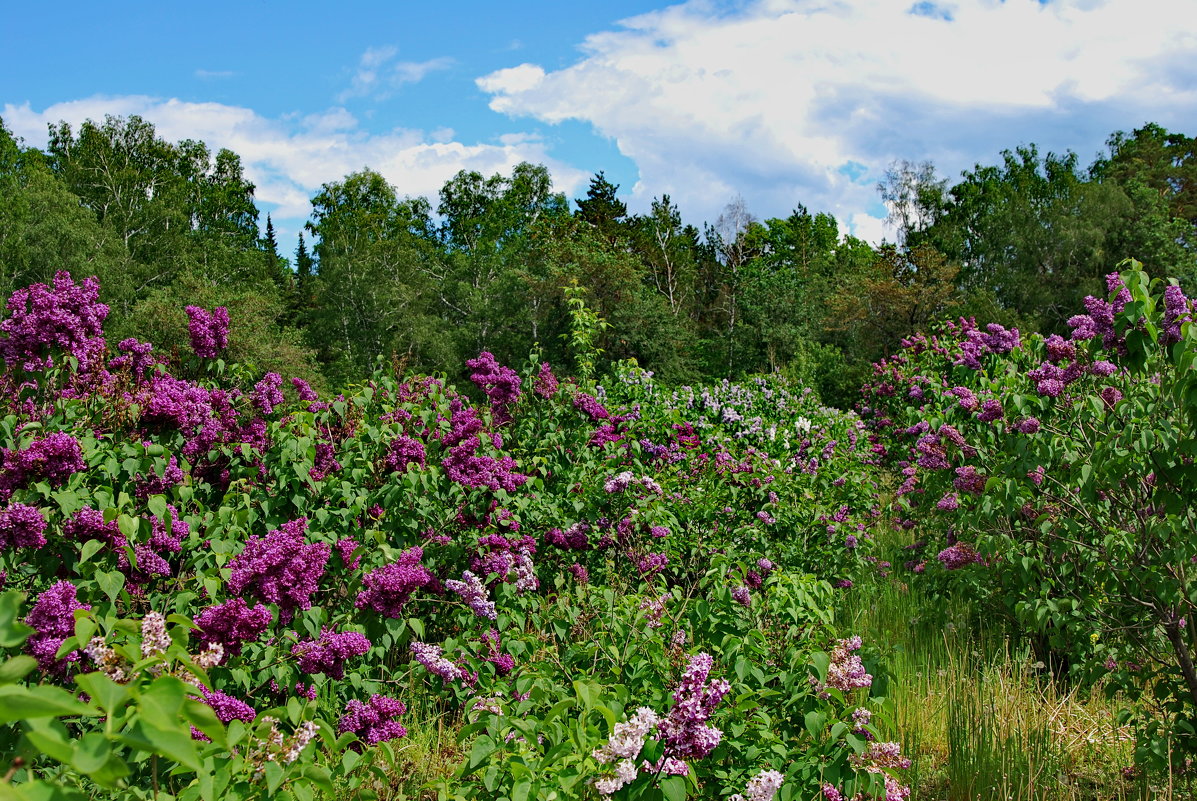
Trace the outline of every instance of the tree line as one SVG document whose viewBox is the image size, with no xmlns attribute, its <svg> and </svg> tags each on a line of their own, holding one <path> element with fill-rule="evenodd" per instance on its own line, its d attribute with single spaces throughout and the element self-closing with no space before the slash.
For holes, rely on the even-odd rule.
<svg viewBox="0 0 1197 801">
<path fill-rule="evenodd" d="M 523 163 L 504 176 L 461 171 L 445 184 L 436 199 L 406 196 L 369 168 L 320 187 L 303 234 L 284 257 L 269 215 L 264 226 L 238 155 L 191 140 L 169 143 L 145 119 L 110 117 L 101 122 L 53 125 L 45 151 L 23 145 L 0 123 L 0 293 L 51 277 L 58 269 L 100 277 L 113 334 L 186 350 L 185 305 L 228 306 L 233 317 L 230 358 L 312 380 L 327 388 L 346 386 L 369 375 L 379 354 L 403 368 L 458 374 L 465 359 L 487 349 L 504 361 L 522 362 L 534 345 L 546 360 L 576 367 L 569 340 L 581 306 L 597 324 L 593 342 L 607 360 L 633 358 L 666 381 L 682 383 L 778 371 L 816 387 L 828 402 L 850 404 L 869 364 L 938 317 L 961 315 L 1047 333 L 1066 329 L 1066 318 L 1086 294 L 1101 294 L 1103 275 L 1125 256 L 1140 259 L 1153 274 L 1177 276 L 1191 293 L 1197 286 L 1197 140 L 1153 124 L 1109 137 L 1106 150 L 1086 167 L 1073 152 L 1041 154 L 1033 144 L 1001 153 L 1001 162 L 965 171 L 955 183 L 939 176 L 931 163 L 895 162 L 878 187 L 897 239 L 875 247 L 842 231 L 833 216 L 797 204 L 789 217 L 760 220 L 736 197 L 712 223 L 689 224 L 668 194 L 653 200 L 648 213 L 630 214 L 603 172 L 574 203 L 555 191 L 546 167 Z"/>
</svg>

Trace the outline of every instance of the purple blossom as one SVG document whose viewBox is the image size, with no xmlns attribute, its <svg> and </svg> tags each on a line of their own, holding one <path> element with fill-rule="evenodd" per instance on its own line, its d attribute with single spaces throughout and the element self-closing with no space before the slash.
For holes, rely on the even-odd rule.
<svg viewBox="0 0 1197 801">
<path fill-rule="evenodd" d="M 589 584 L 589 576 L 588 571 L 585 566 L 575 563 L 568 568 L 568 571 L 579 584 Z"/>
<path fill-rule="evenodd" d="M 470 380 L 484 391 L 490 401 L 494 423 L 499 426 L 507 424 L 512 420 L 510 409 L 519 400 L 522 381 L 518 374 L 510 368 L 499 364 L 491 352 L 483 351 L 477 358 L 466 360 L 466 366 L 472 369 Z"/>
<path fill-rule="evenodd" d="M 35 630 L 25 643 L 26 651 L 37 659 L 40 670 L 49 673 L 64 673 L 69 663 L 77 662 L 80 658 L 79 651 L 72 651 L 59 660 L 56 655 L 59 648 L 66 639 L 74 635 L 75 627 L 74 610 L 90 610 L 90 605 L 79 603 L 76 596 L 77 588 L 69 581 L 59 581 L 39 595 L 25 622 Z"/>
<path fill-rule="evenodd" d="M 342 538 L 336 542 L 336 547 L 345 567 L 351 570 L 355 570 L 360 566 L 361 560 L 361 555 L 354 556 L 353 553 L 357 549 L 358 545 L 357 541 L 352 538 Z"/>
<path fill-rule="evenodd" d="M 715 708 L 730 689 L 730 685 L 725 679 L 709 680 L 709 675 L 714 663 L 713 657 L 704 652 L 692 657 L 679 683 L 673 693 L 674 704 L 667 715 L 659 724 L 659 730 L 665 749 L 666 756 L 683 759 L 696 759 L 706 757 L 721 742 L 722 730 L 706 724 Z"/>
<path fill-rule="evenodd" d="M 646 578 L 655 575 L 665 568 L 669 563 L 668 556 L 664 553 L 648 553 L 637 561 L 636 566 L 642 577 Z"/>
<path fill-rule="evenodd" d="M 199 307 L 190 305 L 184 308 L 189 318 L 189 332 L 193 351 L 201 358 L 216 358 L 220 351 L 228 347 L 228 337 L 229 319 L 227 307 L 217 307 L 211 312 Z"/>
<path fill-rule="evenodd" d="M 1028 434 L 1033 434 L 1038 432 L 1040 428 L 1040 421 L 1034 417 L 1028 417 L 1015 424 L 1014 428 L 1021 433 Z"/>
<path fill-rule="evenodd" d="M 1089 372 L 1095 375 L 1103 377 L 1108 377 L 1117 372 L 1117 366 L 1110 362 L 1105 360 L 1099 360 L 1092 363 L 1089 368 Z"/>
<path fill-rule="evenodd" d="M 972 564 L 983 564 L 985 560 L 975 549 L 972 545 L 965 543 L 956 543 L 943 550 L 936 556 L 946 570 L 956 570 Z"/>
<path fill-rule="evenodd" d="M 111 549 L 118 551 L 127 545 L 127 540 L 120 530 L 116 519 L 104 523 L 104 514 L 96 509 L 86 507 L 77 511 L 63 526 L 64 535 L 77 542 L 85 542 L 91 539 L 99 540 L 108 544 Z"/>
<path fill-rule="evenodd" d="M 11 370 L 40 371 L 53 366 L 52 351 L 56 349 L 79 360 L 81 371 L 86 372 L 97 366 L 106 346 L 102 329 L 109 307 L 99 302 L 99 282 L 93 276 L 76 285 L 67 271 L 59 271 L 53 278 L 53 288 L 39 282 L 15 291 L 7 301 L 8 318 L 0 323 L 0 355 Z"/>
<path fill-rule="evenodd" d="M 423 551 L 421 547 L 413 547 L 401 553 L 397 561 L 366 573 L 363 578 L 364 589 L 359 593 L 355 603 L 357 608 L 369 608 L 391 618 L 401 618 L 403 609 L 417 590 L 432 582 L 433 576 L 422 563 Z"/>
<path fill-rule="evenodd" d="M 291 383 L 301 401 L 308 402 L 318 401 L 319 397 L 307 381 L 297 377 L 292 377 Z"/>
<path fill-rule="evenodd" d="M 857 652 L 863 646 L 859 635 L 850 638 L 838 640 L 831 652 L 826 680 L 821 689 L 821 694 L 826 695 L 827 688 L 833 688 L 847 693 L 853 689 L 871 687 L 873 677 L 867 673 Z"/>
<path fill-rule="evenodd" d="M 80 443 L 72 436 L 64 432 L 54 432 L 31 442 L 21 450 L 0 449 L 0 500 L 10 497 L 14 489 L 24 486 L 43 479 L 53 487 L 61 487 L 73 474 L 85 470 Z"/>
<path fill-rule="evenodd" d="M 1098 393 L 1107 408 L 1112 409 L 1116 404 L 1122 400 L 1123 396 L 1122 392 L 1116 388 L 1107 386 L 1102 388 Z"/>
<path fill-rule="evenodd" d="M 292 654 L 297 657 L 299 670 L 307 674 L 323 673 L 332 679 L 343 679 L 345 663 L 351 658 L 366 654 L 371 649 L 371 642 L 363 635 L 357 632 L 346 632 L 338 633 L 331 629 L 323 628 L 319 639 L 303 641 L 292 647 Z"/>
<path fill-rule="evenodd" d="M 417 642 L 411 643 L 410 649 L 416 660 L 434 675 L 440 676 L 446 682 L 454 681 L 463 677 L 463 672 L 457 665 L 442 656 L 442 648 L 436 645 Z"/>
<path fill-rule="evenodd" d="M 587 415 L 592 421 L 596 421 L 608 419 L 610 415 L 609 411 L 593 396 L 582 392 L 577 392 L 573 398 L 573 406 Z"/>
<path fill-rule="evenodd" d="M 261 635 L 273 622 L 273 614 L 267 606 L 259 604 L 251 608 L 244 598 L 237 597 L 218 605 L 209 607 L 198 614 L 194 621 L 198 628 L 197 639 L 201 646 L 206 646 L 212 643 L 219 643 L 227 654 L 235 655 L 240 654 L 244 643 L 257 640 Z"/>
<path fill-rule="evenodd" d="M 489 592 L 478 576 L 468 570 L 462 573 L 462 580 L 447 580 L 444 587 L 460 596 L 463 600 L 477 616 L 493 620 L 498 616 L 494 602 L 490 600 Z"/>
<path fill-rule="evenodd" d="M 956 511 L 959 507 L 959 500 L 956 493 L 947 493 L 936 504 L 937 508 L 942 511 Z"/>
<path fill-rule="evenodd" d="M 283 404 L 284 398 L 281 390 L 282 378 L 278 373 L 268 371 L 255 386 L 251 397 L 251 401 L 255 408 L 264 415 L 270 415 L 276 406 Z"/>
<path fill-rule="evenodd" d="M 752 602 L 751 594 L 748 586 L 741 585 L 734 588 L 731 592 L 732 599 L 738 604 L 745 607 L 750 607 Z"/>
<path fill-rule="evenodd" d="M 983 402 L 980 410 L 977 416 L 980 422 L 992 422 L 1001 419 L 1004 414 L 1003 408 L 1000 400 L 995 399 L 991 399 Z"/>
<path fill-rule="evenodd" d="M 40 511 L 34 507 L 19 503 L 15 503 L 0 511 L 0 549 L 15 548 L 40 548 L 46 544 L 45 532 L 46 522 Z"/>
<path fill-rule="evenodd" d="M 311 596 L 316 592 L 320 579 L 324 573 L 331 550 L 327 543 L 307 543 L 304 537 L 307 525 L 307 518 L 299 518 L 282 525 L 263 537 L 251 536 L 240 554 L 229 561 L 231 575 L 228 585 L 230 592 L 238 595 L 245 594 L 279 606 L 281 620 L 289 620 L 296 610 L 311 608 Z"/>
<path fill-rule="evenodd" d="M 1192 321 L 1191 309 L 1192 305 L 1179 286 L 1171 285 L 1164 290 L 1164 299 L 1163 330 L 1160 339 L 1162 345 L 1166 346 L 1181 340 L 1181 325 Z"/>
<path fill-rule="evenodd" d="M 164 362 L 152 355 L 153 345 L 149 343 L 142 343 L 134 338 L 125 338 L 117 346 L 122 355 L 111 359 L 108 366 L 110 370 L 122 369 L 127 367 L 134 377 L 139 378 L 152 369 L 156 365 Z"/>
<path fill-rule="evenodd" d="M 549 363 L 544 361 L 541 365 L 538 373 L 534 380 L 533 388 L 535 393 L 541 397 L 547 399 L 552 397 L 559 391 L 559 381 L 553 373 Z"/>
<path fill-rule="evenodd" d="M 426 467 L 426 452 L 424 444 L 419 440 L 399 433 L 390 443 L 387 456 L 384 462 L 387 472 L 405 472 L 408 465 L 415 464 L 421 468 Z"/>
<path fill-rule="evenodd" d="M 227 724 L 235 719 L 247 723 L 252 723 L 257 713 L 253 708 L 243 701 L 219 691 L 201 688 L 202 701 L 210 707 L 222 723 Z"/>
<path fill-rule="evenodd" d="M 368 745 L 374 745 L 381 742 L 405 737 L 408 731 L 395 719 L 407 711 L 403 703 L 391 697 L 375 694 L 365 703 L 355 699 L 347 702 L 345 712 L 338 724 L 338 733 L 353 733 Z"/>
</svg>

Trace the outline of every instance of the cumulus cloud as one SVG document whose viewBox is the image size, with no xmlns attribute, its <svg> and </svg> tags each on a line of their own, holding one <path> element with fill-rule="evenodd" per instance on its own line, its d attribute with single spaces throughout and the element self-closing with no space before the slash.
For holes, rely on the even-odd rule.
<svg viewBox="0 0 1197 801">
<path fill-rule="evenodd" d="M 442 57 L 419 62 L 395 60 L 399 50 L 394 45 L 377 48 L 368 48 L 361 57 L 356 71 L 351 79 L 350 86 L 338 95 L 338 103 L 357 97 L 371 97 L 375 99 L 387 99 L 402 85 L 417 83 L 434 71 L 446 69 L 454 63 L 449 57 Z"/>
<path fill-rule="evenodd" d="M 1114 129 L 1131 129 L 1150 119 L 1174 128 L 1190 124 L 1197 107 L 1197 84 L 1192 81 L 1197 22 L 1187 0 L 963 0 L 906 4 L 889 0 L 755 0 L 726 9 L 706 0 L 693 1 L 622 21 L 618 29 L 588 36 L 576 63 L 553 71 L 531 62 L 493 72 L 476 80 L 496 112 L 553 123 L 569 120 L 588 122 L 638 165 L 640 178 L 633 190 L 633 205 L 646 207 L 649 196 L 671 193 L 687 216 L 713 218 L 732 193 L 741 192 L 757 213 L 782 215 L 799 202 L 834 214 L 862 235 L 877 238 L 882 215 L 865 213 L 877 204 L 874 186 L 893 159 L 933 160 L 947 176 L 996 158 L 999 150 L 1036 140 L 1048 150 L 1074 146 L 1090 157 Z"/>
<path fill-rule="evenodd" d="M 423 131 L 397 128 L 385 133 L 370 133 L 361 128 L 356 118 L 343 108 L 333 108 L 321 113 L 277 119 L 264 117 L 247 108 L 216 103 L 196 103 L 145 96 L 97 97 L 56 104 L 38 112 L 29 105 L 5 105 L 1 114 L 8 128 L 34 146 L 46 145 L 48 124 L 66 121 L 76 126 L 87 119 L 102 120 L 105 115 L 129 116 L 136 113 L 154 124 L 159 135 L 172 142 L 187 138 L 205 141 L 212 150 L 227 148 L 240 155 L 247 176 L 256 186 L 256 198 L 270 205 L 280 232 L 295 233 L 310 212 L 309 199 L 323 183 L 334 181 L 367 166 L 381 173 L 404 195 L 436 197 L 443 183 L 463 168 L 487 174 L 508 173 L 521 160 L 548 165 L 559 191 L 574 192 L 585 183 L 585 174 L 550 157 L 543 141 L 531 136 L 501 137 L 493 142 L 469 143 L 452 140 L 452 130 Z"/>
</svg>

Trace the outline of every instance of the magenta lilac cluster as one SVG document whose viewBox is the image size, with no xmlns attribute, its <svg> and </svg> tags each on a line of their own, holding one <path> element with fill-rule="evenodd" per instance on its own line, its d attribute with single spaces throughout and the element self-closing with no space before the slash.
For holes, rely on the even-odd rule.
<svg viewBox="0 0 1197 801">
<path fill-rule="evenodd" d="M 198 629 L 196 636 L 202 647 L 215 642 L 223 647 L 225 653 L 235 655 L 240 653 L 244 643 L 257 640 L 273 621 L 273 615 L 268 607 L 260 604 L 251 607 L 243 598 L 237 597 L 218 605 L 209 607 L 198 614 L 194 621 Z"/>
<path fill-rule="evenodd" d="M 356 699 L 347 702 L 345 712 L 338 724 L 338 733 L 354 733 L 360 740 L 369 745 L 406 736 L 408 730 L 395 719 L 406 711 L 406 706 L 399 700 L 375 693 L 366 704 Z"/>
<path fill-rule="evenodd" d="M 46 544 L 45 530 L 46 524 L 45 519 L 37 508 L 21 503 L 14 503 L 0 511 L 0 550 L 12 548 L 40 548 Z"/>
<path fill-rule="evenodd" d="M 307 518 L 297 518 L 262 536 L 250 536 L 242 552 L 228 563 L 232 573 L 227 587 L 231 593 L 251 595 L 264 602 L 277 604 L 282 620 L 289 620 L 297 610 L 309 609 L 312 603 L 311 597 L 316 591 L 330 555 L 330 546 L 326 543 L 306 543 Z"/>
<path fill-rule="evenodd" d="M 0 355 L 11 370 L 41 371 L 53 366 L 52 351 L 57 350 L 78 360 L 82 371 L 87 372 L 96 366 L 106 347 L 102 327 L 110 309 L 99 301 L 99 281 L 94 277 L 89 277 L 80 284 L 75 283 L 67 271 L 59 271 L 54 278 L 52 287 L 39 282 L 15 291 L 7 301 L 8 316 L 0 325 Z"/>
<path fill-rule="evenodd" d="M 185 309 L 189 319 L 189 333 L 193 350 L 200 358 L 216 358 L 220 351 L 228 347 L 229 314 L 226 307 L 218 307 L 210 312 L 200 307 L 189 305 Z"/>
<path fill-rule="evenodd" d="M 74 610 L 90 610 L 90 605 L 80 603 L 77 598 L 77 588 L 69 581 L 59 581 L 40 594 L 24 622 L 35 630 L 25 643 L 26 651 L 36 659 L 41 670 L 48 673 L 63 673 L 69 664 L 80 660 L 79 651 L 72 651 L 59 660 L 55 654 L 66 639 L 74 635 L 75 627 Z"/>
<path fill-rule="evenodd" d="M 490 401 L 494 423 L 498 426 L 508 424 L 512 419 L 510 408 L 518 402 L 521 390 L 521 378 L 513 369 L 499 364 L 491 352 L 483 351 L 477 358 L 466 360 L 466 366 L 472 369 L 470 380 L 484 391 Z"/>
<path fill-rule="evenodd" d="M 693 656 L 673 694 L 674 704 L 659 726 L 661 738 L 666 748 L 666 755 L 680 759 L 697 759 L 707 756 L 721 741 L 722 731 L 708 723 L 715 708 L 730 689 L 730 684 L 724 679 L 710 680 L 709 675 L 714 663 L 713 657 L 704 652 Z"/>
<path fill-rule="evenodd" d="M 349 659 L 367 654 L 371 647 L 371 641 L 358 632 L 338 632 L 325 628 L 321 632 L 319 639 L 303 641 L 292 647 L 292 654 L 297 658 L 299 670 L 307 674 L 323 673 L 331 679 L 343 679 L 345 664 Z"/>
<path fill-rule="evenodd" d="M 403 609 L 416 591 L 433 581 L 432 575 L 422 563 L 423 551 L 421 547 L 414 547 L 401 553 L 397 561 L 368 572 L 363 576 L 363 587 L 355 602 L 357 608 L 369 608 L 391 618 L 401 618 Z"/>
<path fill-rule="evenodd" d="M 53 487 L 61 487 L 70 476 L 85 469 L 81 446 L 77 439 L 64 432 L 55 432 L 33 440 L 21 450 L 0 449 L 0 500 L 7 500 L 16 489 L 26 486 L 36 481 L 44 480 Z"/>
</svg>

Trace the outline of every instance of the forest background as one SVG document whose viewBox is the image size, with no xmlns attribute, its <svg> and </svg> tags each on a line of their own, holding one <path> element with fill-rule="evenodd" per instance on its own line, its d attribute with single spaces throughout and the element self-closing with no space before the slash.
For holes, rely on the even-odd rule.
<svg viewBox="0 0 1197 801">
<path fill-rule="evenodd" d="M 740 197 L 733 197 L 715 221 L 689 221 L 667 194 L 655 198 L 647 214 L 631 214 L 601 171 L 574 202 L 555 190 L 547 167 L 522 162 L 508 175 L 461 171 L 434 198 L 406 196 L 370 168 L 323 185 L 311 200 L 311 216 L 297 242 L 278 242 L 269 216 L 263 221 L 238 155 L 191 140 L 168 142 L 145 119 L 131 116 L 52 126 L 46 150 L 27 146 L 0 123 L 0 294 L 51 277 L 56 270 L 99 277 L 111 314 L 108 327 L 115 342 L 130 336 L 181 349 L 188 341 L 185 305 L 227 306 L 232 314 L 229 359 L 307 379 L 322 389 L 339 389 L 368 377 L 379 354 L 401 368 L 459 376 L 464 360 L 486 349 L 505 362 L 521 362 L 535 345 L 551 362 L 570 365 L 568 304 L 580 301 L 601 319 L 598 347 L 609 360 L 633 359 L 666 383 L 696 383 L 769 371 L 814 386 L 827 403 L 849 407 L 871 364 L 937 318 L 964 316 L 1046 334 L 1067 331 L 1066 320 L 1087 294 L 1101 295 L 1102 277 L 1122 258 L 1137 257 L 1152 276 L 1175 276 L 1190 295 L 1197 286 L 1197 140 L 1151 123 L 1109 136 L 1106 151 L 1086 166 L 1075 153 L 1042 153 L 1033 145 L 1018 146 L 950 181 L 928 163 L 894 162 L 878 188 L 898 240 L 875 246 L 842 232 L 834 216 L 796 204 L 788 217 L 758 220 Z"/>
</svg>

